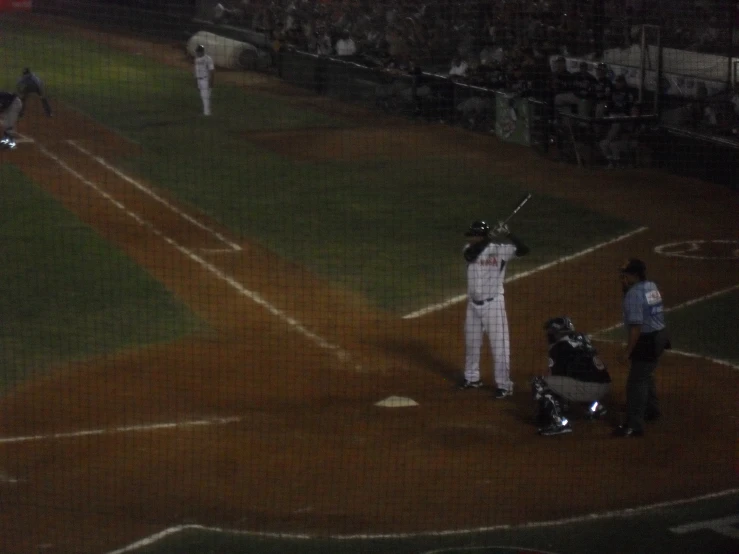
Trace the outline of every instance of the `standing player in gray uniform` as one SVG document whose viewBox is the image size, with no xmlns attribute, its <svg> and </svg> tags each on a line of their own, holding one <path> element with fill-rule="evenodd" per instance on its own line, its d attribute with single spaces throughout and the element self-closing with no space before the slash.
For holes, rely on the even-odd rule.
<svg viewBox="0 0 739 554">
<path fill-rule="evenodd" d="M 464 235 L 470 238 L 462 253 L 467 263 L 468 299 L 465 327 L 466 357 L 464 375 L 465 379 L 460 389 L 478 388 L 482 386 L 479 363 L 484 336 L 487 332 L 494 360 L 494 374 L 497 388 L 495 398 L 502 399 L 512 395 L 513 383 L 510 378 L 510 348 L 508 323 L 505 309 L 503 284 L 508 263 L 513 258 L 526 255 L 530 250 L 501 223 L 493 232 L 485 221 L 474 221 Z"/>
<path fill-rule="evenodd" d="M 17 83 L 16 87 L 18 95 L 23 103 L 23 107 L 18 117 L 22 117 L 24 112 L 29 95 L 34 94 L 39 95 L 44 112 L 47 117 L 52 117 L 52 109 L 46 96 L 44 82 L 28 68 L 24 68 L 21 76 Z"/>
<path fill-rule="evenodd" d="M 656 284 L 646 279 L 646 264 L 638 259 L 630 259 L 621 269 L 621 281 L 624 294 L 623 305 L 624 326 L 627 332 L 627 344 L 624 354 L 624 361 L 631 363 L 627 381 L 626 398 L 627 422 L 615 429 L 614 435 L 618 437 L 638 437 L 644 435 L 644 420 L 654 420 L 660 417 L 660 413 L 654 377 L 658 362 L 665 349 L 672 348 L 666 330 L 663 300 Z"/>
<path fill-rule="evenodd" d="M 13 136 L 13 130 L 23 106 L 22 102 L 16 94 L 8 92 L 0 91 L 0 148 L 5 149 L 12 149 L 16 148 L 16 142 Z"/>
<path fill-rule="evenodd" d="M 198 44 L 195 50 L 194 74 L 196 80 L 196 84 L 200 94 L 203 106 L 203 115 L 207 116 L 211 116 L 211 92 L 214 82 L 215 65 L 211 57 L 205 53 L 204 45 Z"/>
</svg>

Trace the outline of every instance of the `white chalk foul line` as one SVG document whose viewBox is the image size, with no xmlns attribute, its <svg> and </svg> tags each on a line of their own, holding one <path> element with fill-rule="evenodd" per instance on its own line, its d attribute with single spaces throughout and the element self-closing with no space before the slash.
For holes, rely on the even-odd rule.
<svg viewBox="0 0 739 554">
<path fill-rule="evenodd" d="M 10 437 L 0 437 L 0 444 L 9 444 L 29 442 L 55 440 L 114 434 L 163 430 L 202 426 L 223 425 L 241 421 L 242 417 L 219 417 L 194 420 L 148 424 L 144 424 L 85 430 L 60 433 L 56 433 L 33 435 Z"/>
<path fill-rule="evenodd" d="M 682 303 L 665 309 L 665 313 L 676 311 L 701 302 L 706 301 L 733 291 L 739 289 L 739 284 L 738 284 L 714 292 Z M 672 354 L 687 357 L 706 360 L 716 364 L 728 367 L 735 370 L 739 370 L 739 365 L 733 363 L 726 360 L 700 354 L 674 349 L 666 351 L 668 354 Z M 622 327 L 623 323 L 618 323 L 597 332 L 592 335 L 591 339 L 603 342 L 609 342 L 623 344 L 627 344 L 623 341 L 613 340 L 599 337 L 597 336 L 617 329 Z"/>
<path fill-rule="evenodd" d="M 565 263 L 586 255 L 615 243 L 622 241 L 644 231 L 648 230 L 648 227 L 641 227 L 625 234 L 595 245 L 571 255 L 566 256 L 524 272 L 519 273 L 505 279 L 505 283 L 512 282 L 530 276 L 560 264 Z M 446 308 L 464 301 L 467 299 L 467 295 L 463 294 L 454 297 L 447 300 L 410 313 L 403 316 L 403 319 L 411 319 L 420 317 Z"/>
<path fill-rule="evenodd" d="M 14 139 L 16 143 L 35 143 L 34 139 L 19 133 L 16 133 Z"/>
<path fill-rule="evenodd" d="M 734 370 L 739 370 L 739 365 L 733 363 L 726 360 L 703 355 L 671 348 L 672 349 L 664 351 L 668 355 L 675 355 L 708 361 L 715 364 L 727 367 Z M 603 338 L 595 336 L 591 336 L 591 340 L 606 343 L 619 344 L 625 346 L 627 343 L 621 340 Z"/>
<path fill-rule="evenodd" d="M 608 519 L 633 517 L 651 511 L 675 507 L 707 500 L 712 500 L 739 493 L 739 487 L 689 498 L 672 501 L 668 501 L 626 509 L 595 513 L 563 519 L 528 523 L 517 525 L 503 524 L 494 526 L 455 530 L 447 530 L 430 532 L 386 534 L 330 535 L 319 535 L 257 532 L 189 524 L 171 527 L 106 554 L 125 554 L 151 545 L 167 537 L 184 531 L 195 530 L 259 538 L 297 540 L 327 539 L 341 541 L 364 540 L 389 540 L 412 539 L 428 537 L 456 536 L 503 531 L 548 528 Z"/>
<path fill-rule="evenodd" d="M 191 224 L 208 233 L 228 247 L 229 251 L 241 251 L 241 246 L 229 240 L 221 234 L 173 205 L 150 188 L 126 174 L 122 171 L 108 162 L 103 158 L 94 154 L 80 145 L 77 141 L 71 139 L 66 141 L 70 145 L 122 179 L 124 180 Z"/>
<path fill-rule="evenodd" d="M 229 285 L 240 294 L 265 309 L 271 314 L 289 325 L 292 329 L 305 337 L 321 348 L 326 350 L 333 351 L 340 361 L 347 362 L 352 358 L 348 352 L 311 331 L 294 318 L 271 304 L 258 293 L 246 288 L 235 279 L 187 248 L 181 245 L 166 235 L 154 225 L 129 209 L 123 204 L 97 185 L 72 168 L 60 158 L 42 145 L 37 143 L 39 150 L 63 169 L 136 221 L 140 225 L 148 229 L 185 256 L 195 262 L 208 272 Z M 361 366 L 355 364 L 355 369 L 360 370 Z"/>
</svg>

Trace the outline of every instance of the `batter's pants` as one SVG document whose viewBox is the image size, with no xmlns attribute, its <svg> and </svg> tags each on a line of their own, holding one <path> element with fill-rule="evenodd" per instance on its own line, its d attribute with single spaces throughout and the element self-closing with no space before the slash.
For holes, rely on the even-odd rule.
<svg viewBox="0 0 739 554">
<path fill-rule="evenodd" d="M 510 378 L 510 347 L 509 330 L 503 295 L 497 295 L 493 299 L 486 301 L 481 305 L 475 305 L 472 301 L 468 302 L 465 326 L 466 355 L 465 364 L 465 379 L 472 382 L 480 380 L 480 357 L 485 334 L 488 336 L 494 362 L 494 375 L 497 387 L 510 391 L 513 391 L 513 383 Z"/>
</svg>

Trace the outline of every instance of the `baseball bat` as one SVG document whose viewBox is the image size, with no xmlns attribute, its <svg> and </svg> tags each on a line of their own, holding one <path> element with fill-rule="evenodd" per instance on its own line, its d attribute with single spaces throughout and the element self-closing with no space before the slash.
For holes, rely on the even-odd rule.
<svg viewBox="0 0 739 554">
<path fill-rule="evenodd" d="M 522 198 L 519 201 L 509 216 L 504 220 L 503 219 L 503 224 L 507 224 L 510 219 L 530 200 L 532 196 L 530 192 L 526 192 Z"/>
</svg>

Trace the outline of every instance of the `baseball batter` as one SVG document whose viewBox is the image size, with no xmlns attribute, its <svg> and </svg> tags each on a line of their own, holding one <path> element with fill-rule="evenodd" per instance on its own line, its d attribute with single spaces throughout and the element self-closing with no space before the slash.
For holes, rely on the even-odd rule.
<svg viewBox="0 0 739 554">
<path fill-rule="evenodd" d="M 2 136 L 0 138 L 0 148 L 7 149 L 12 149 L 16 148 L 16 142 L 12 134 L 22 108 L 22 101 L 16 94 L 8 92 L 0 91 L 0 132 Z"/>
<path fill-rule="evenodd" d="M 462 252 L 467 263 L 468 299 L 465 326 L 466 358 L 464 375 L 465 379 L 460 388 L 465 389 L 478 388 L 482 386 L 479 366 L 481 350 L 485 334 L 487 333 L 494 360 L 494 374 L 496 385 L 495 398 L 502 399 L 512 395 L 513 383 L 510 378 L 510 348 L 508 324 L 504 301 L 504 281 L 508 262 L 516 257 L 528 254 L 529 249 L 501 223 L 493 232 L 485 221 L 474 221 L 464 235 L 470 239 Z"/>
<path fill-rule="evenodd" d="M 205 53 L 204 45 L 198 44 L 195 50 L 194 73 L 197 87 L 201 96 L 203 107 L 203 115 L 207 116 L 211 116 L 211 92 L 213 87 L 214 81 L 215 68 L 214 63 L 211 57 Z"/>
</svg>

